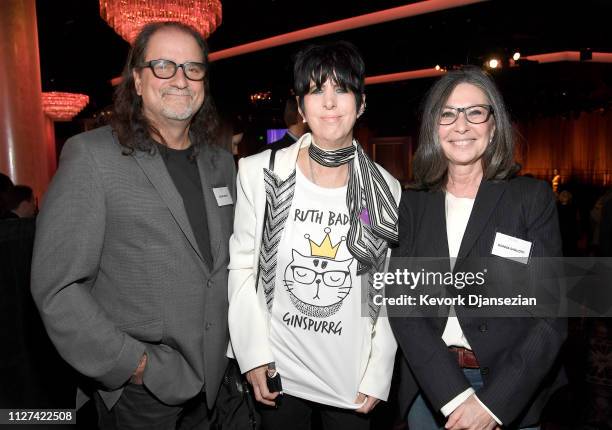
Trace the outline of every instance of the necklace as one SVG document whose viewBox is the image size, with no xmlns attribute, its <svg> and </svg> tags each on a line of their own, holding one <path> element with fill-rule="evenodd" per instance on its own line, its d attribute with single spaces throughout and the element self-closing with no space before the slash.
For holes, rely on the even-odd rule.
<svg viewBox="0 0 612 430">
<path fill-rule="evenodd" d="M 313 160 L 309 155 L 308 160 L 308 162 L 310 174 L 310 178 L 313 183 L 318 186 L 322 186 L 317 181 L 313 165 Z M 339 186 L 343 186 L 347 184 L 346 183 L 348 176 L 342 180 L 342 184 Z M 334 179 L 338 179 L 338 175 L 337 177 Z M 330 186 L 326 187 L 327 188 Z M 335 185 L 334 188 L 336 187 Z"/>
</svg>

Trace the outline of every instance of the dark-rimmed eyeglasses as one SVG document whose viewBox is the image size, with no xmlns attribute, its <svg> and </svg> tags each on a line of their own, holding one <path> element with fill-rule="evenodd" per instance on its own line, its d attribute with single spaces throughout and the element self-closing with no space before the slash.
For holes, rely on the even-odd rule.
<svg viewBox="0 0 612 430">
<path fill-rule="evenodd" d="M 205 78 L 206 72 L 206 67 L 204 63 L 196 62 L 188 62 L 181 64 L 177 64 L 171 60 L 159 59 L 146 62 L 139 67 L 147 67 L 151 69 L 155 77 L 162 79 L 170 79 L 176 75 L 178 68 L 182 68 L 186 78 L 193 81 L 201 81 Z"/>
<path fill-rule="evenodd" d="M 321 276 L 324 284 L 329 287 L 341 287 L 344 283 L 346 279 L 350 274 L 349 272 L 341 271 L 332 271 L 318 272 L 308 268 L 300 266 L 291 266 L 294 280 L 300 283 L 306 284 L 310 284 L 314 282 L 318 276 Z"/>
<path fill-rule="evenodd" d="M 487 122 L 493 113 L 493 107 L 489 105 L 475 105 L 462 108 L 444 107 L 440 113 L 439 124 L 442 125 L 450 125 L 456 122 L 461 112 L 463 112 L 467 121 L 473 124 L 479 124 Z"/>
</svg>

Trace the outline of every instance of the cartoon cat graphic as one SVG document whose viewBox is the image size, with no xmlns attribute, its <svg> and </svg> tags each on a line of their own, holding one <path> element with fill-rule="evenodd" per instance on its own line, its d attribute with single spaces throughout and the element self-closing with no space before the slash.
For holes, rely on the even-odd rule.
<svg viewBox="0 0 612 430">
<path fill-rule="evenodd" d="M 326 318 L 336 313 L 341 307 L 344 300 L 351 291 L 352 283 L 350 272 L 350 266 L 354 259 L 336 260 L 335 257 L 340 243 L 332 247 L 329 235 L 330 228 L 325 228 L 326 235 L 322 243 L 318 245 L 311 241 L 311 256 L 305 256 L 296 250 L 292 250 L 292 260 L 285 269 L 284 283 L 293 304 L 301 313 L 311 317 Z"/>
</svg>

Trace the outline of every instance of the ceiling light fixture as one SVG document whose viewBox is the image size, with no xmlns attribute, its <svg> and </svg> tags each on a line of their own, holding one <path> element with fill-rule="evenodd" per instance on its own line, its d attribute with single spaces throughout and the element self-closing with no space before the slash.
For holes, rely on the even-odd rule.
<svg viewBox="0 0 612 430">
<path fill-rule="evenodd" d="M 177 21 L 192 26 L 206 38 L 221 24 L 222 16 L 222 8 L 220 0 L 100 0 L 100 15 L 120 36 L 131 44 L 139 33 L 143 26 L 151 22 L 168 21 Z"/>
<path fill-rule="evenodd" d="M 78 113 L 82 111 L 89 102 L 89 98 L 87 95 L 74 93 L 60 92 L 42 92 L 42 103 L 45 114 L 55 121 L 62 121 L 64 122 L 72 120 Z"/>
</svg>

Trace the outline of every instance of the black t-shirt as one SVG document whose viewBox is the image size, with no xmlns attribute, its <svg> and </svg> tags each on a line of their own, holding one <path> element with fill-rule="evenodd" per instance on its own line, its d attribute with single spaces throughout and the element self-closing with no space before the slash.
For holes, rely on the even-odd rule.
<svg viewBox="0 0 612 430">
<path fill-rule="evenodd" d="M 196 160 L 190 160 L 189 157 L 192 152 L 192 148 L 180 150 L 173 149 L 160 145 L 158 145 L 167 169 L 179 193 L 182 197 L 184 206 L 190 223 L 201 253 L 210 268 L 212 265 L 212 258 L 209 233 L 201 180 Z"/>
</svg>

